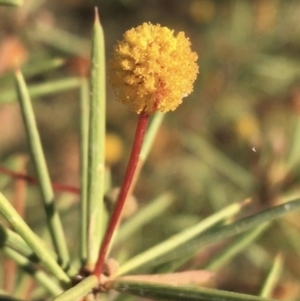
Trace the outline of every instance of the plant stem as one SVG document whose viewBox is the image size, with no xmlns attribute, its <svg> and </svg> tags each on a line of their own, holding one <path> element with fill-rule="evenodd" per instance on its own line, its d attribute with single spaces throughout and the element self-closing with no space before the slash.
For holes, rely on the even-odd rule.
<svg viewBox="0 0 300 301">
<path fill-rule="evenodd" d="M 19 6 L 23 4 L 23 1 L 21 0 L 0 0 L 0 5 L 15 6 Z"/>
<path fill-rule="evenodd" d="M 71 90 L 79 87 L 80 85 L 80 78 L 76 77 L 69 77 L 67 78 L 63 78 L 50 81 L 49 81 L 45 83 L 39 83 L 28 87 L 28 91 L 31 98 L 34 98 L 43 96 L 48 95 L 52 95 L 57 93 Z M 17 96 L 15 90 L 11 89 L 8 89 L 4 91 L 3 90 L 0 96 L 0 104 L 5 103 L 7 103 L 15 101 Z"/>
<path fill-rule="evenodd" d="M 37 185 L 38 183 L 37 179 L 33 177 L 22 173 L 16 172 L 2 166 L 0 166 L 0 173 L 8 176 L 13 178 L 17 180 L 22 180 L 28 183 L 33 185 Z M 52 182 L 51 184 L 54 191 L 58 191 L 67 192 L 74 194 L 78 194 L 80 193 L 80 189 L 77 187 L 63 184 L 59 183 Z"/>
<path fill-rule="evenodd" d="M 97 7 L 95 10 L 95 18 L 93 30 L 91 57 L 90 84 L 89 114 L 88 137 L 87 179 L 86 183 L 87 209 L 87 228 L 84 230 L 87 231 L 87 256 L 84 269 L 88 271 L 93 271 L 98 257 L 100 243 L 101 243 L 106 224 L 103 223 L 105 212 L 104 208 L 105 180 L 105 145 L 106 123 L 106 84 L 105 61 L 105 49 L 104 32 L 99 19 Z"/>
<path fill-rule="evenodd" d="M 164 113 L 160 112 L 156 112 L 153 117 L 148 129 L 142 148 L 140 152 L 136 169 L 129 191 L 128 195 L 132 194 L 133 191 L 138 178 L 144 164 L 151 148 L 156 137 L 156 135 L 165 115 Z"/>
<path fill-rule="evenodd" d="M 50 248 L 45 247 L 44 243 L 30 228 L 23 219 L 19 216 L 14 208 L 10 202 L 0 192 L 0 211 L 3 216 L 28 245 L 39 259 L 40 263 L 60 281 L 63 283 L 68 285 L 70 283 L 70 279 L 68 275 L 64 272 L 61 266 L 57 263 L 57 259 L 49 249 Z"/>
<path fill-rule="evenodd" d="M 93 275 L 92 275 L 85 278 L 80 282 L 76 285 L 69 289 L 65 291 L 54 299 L 53 301 L 65 301 L 82 300 L 86 300 L 81 298 L 85 297 L 89 292 L 91 292 L 93 288 L 97 286 L 98 282 L 98 279 Z"/>
<path fill-rule="evenodd" d="M 55 296 L 62 293 L 62 288 L 50 277 L 42 270 L 37 267 L 34 263 L 30 261 L 30 259 L 23 256 L 11 249 L 7 247 L 3 247 L 2 250 L 6 256 L 15 262 L 27 273 L 33 277 L 33 279 L 42 286 L 49 292 L 54 296 Z"/>
<path fill-rule="evenodd" d="M 122 211 L 123 206 L 125 202 L 135 173 L 140 153 L 148 123 L 149 119 L 149 115 L 142 112 L 139 117 L 134 140 L 129 160 L 124 178 L 118 199 L 112 215 L 102 243 L 97 262 L 95 267 L 94 274 L 98 277 L 100 277 L 105 258 L 112 236 L 117 225 Z"/>
<path fill-rule="evenodd" d="M 198 223 L 170 237 L 166 240 L 143 252 L 137 255 L 129 260 L 120 267 L 118 271 L 118 276 L 123 275 L 128 272 L 145 265 L 150 266 L 156 265 L 159 259 L 163 257 L 168 257 L 170 252 L 178 252 L 178 250 L 190 245 L 195 238 L 204 233 L 224 219 L 231 217 L 239 212 L 245 206 L 245 202 L 240 203 L 233 203 L 212 215 L 202 220 Z"/>
<path fill-rule="evenodd" d="M 60 263 L 63 268 L 68 266 L 70 259 L 66 241 L 60 217 L 54 201 L 54 193 L 52 187 L 49 173 L 40 137 L 38 130 L 33 108 L 26 83 L 22 74 L 20 71 L 16 71 L 15 78 L 16 87 L 24 125 L 27 136 L 30 155 L 37 177 L 42 200 L 46 215 L 47 222 L 53 245 L 58 256 Z"/>
<path fill-rule="evenodd" d="M 84 77 L 82 77 L 80 95 L 80 200 L 81 198 L 80 207 L 80 212 L 81 216 L 80 221 L 80 258 L 82 263 L 85 263 L 87 256 L 87 228 L 88 220 L 87 222 L 88 212 L 87 187 L 88 171 L 88 144 L 89 122 L 89 91 L 88 80 Z"/>
<path fill-rule="evenodd" d="M 283 265 L 284 261 L 283 257 L 281 253 L 279 253 L 274 259 L 274 261 L 270 271 L 262 287 L 260 294 L 261 297 L 268 298 L 272 297 L 272 294 L 277 285 L 280 280 L 280 277 L 283 271 Z"/>
</svg>

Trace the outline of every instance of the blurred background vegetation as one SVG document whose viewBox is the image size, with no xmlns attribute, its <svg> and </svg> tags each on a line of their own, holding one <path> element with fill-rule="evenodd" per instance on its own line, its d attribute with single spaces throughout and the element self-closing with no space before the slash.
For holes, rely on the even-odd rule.
<svg viewBox="0 0 300 301">
<path fill-rule="evenodd" d="M 31 88 L 37 120 L 52 180 L 74 186 L 79 186 L 78 130 L 79 124 L 79 94 L 77 77 L 88 73 L 91 31 L 93 22 L 93 6 L 98 6 L 106 40 L 106 53 L 108 62 L 114 44 L 125 31 L 144 22 L 157 23 L 186 33 L 199 57 L 200 72 L 193 92 L 176 112 L 167 114 L 139 180 L 135 194 L 140 205 L 167 191 L 172 192 L 176 198 L 171 208 L 158 219 L 153 221 L 120 247 L 129 254 L 134 254 L 191 225 L 228 204 L 251 197 L 252 205 L 245 215 L 279 203 L 281 198 L 299 194 L 300 178 L 300 2 L 279 0 L 142 0 L 84 1 L 80 0 L 50 1 L 42 0 L 28 0 L 19 8 L 0 8 L 0 164 L 20 171 L 26 160 L 26 173 L 33 175 L 28 155 L 24 130 L 14 88 L 12 71 L 16 61 L 21 65 L 27 82 Z M 256 294 L 277 252 L 283 253 L 285 260 L 283 276 L 274 297 L 286 300 L 296 300 L 299 293 L 300 261 L 299 220 L 294 213 L 284 220 L 275 223 L 253 244 L 218 270 L 221 288 Z M 114 93 L 107 83 L 107 165 L 111 167 L 113 186 L 120 185 L 124 172 L 137 120 L 136 115 L 114 100 Z M 77 231 L 78 197 L 60 193 L 62 212 L 65 208 L 64 220 L 70 242 L 76 246 Z M 28 186 L 26 219 L 36 228 L 43 218 L 36 187 Z M 225 244 L 218 244 L 209 249 L 199 250 L 199 256 L 184 268 L 203 267 L 210 254 L 221 249 Z M 0 175 L 1 189 L 13 195 L 14 183 L 10 178 Z"/>
</svg>

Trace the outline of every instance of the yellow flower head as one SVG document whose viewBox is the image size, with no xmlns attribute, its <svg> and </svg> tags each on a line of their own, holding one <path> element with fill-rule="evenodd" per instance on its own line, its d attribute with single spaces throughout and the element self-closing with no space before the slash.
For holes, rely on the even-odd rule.
<svg viewBox="0 0 300 301">
<path fill-rule="evenodd" d="M 142 112 L 149 114 L 159 111 L 164 112 L 175 110 L 182 101 L 182 98 L 186 96 L 192 92 L 194 82 L 198 72 L 198 67 L 196 61 L 198 57 L 196 53 L 191 51 L 189 39 L 181 32 L 174 36 L 174 32 L 166 27 L 144 23 L 142 25 L 127 31 L 115 47 L 114 55 L 110 65 L 110 81 L 116 93 L 117 99 L 123 103 L 129 105 L 132 110 L 138 113 Z"/>
</svg>

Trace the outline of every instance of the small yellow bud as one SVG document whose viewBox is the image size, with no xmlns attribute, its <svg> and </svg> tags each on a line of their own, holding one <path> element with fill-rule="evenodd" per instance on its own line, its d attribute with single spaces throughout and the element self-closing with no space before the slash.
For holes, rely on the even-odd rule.
<svg viewBox="0 0 300 301">
<path fill-rule="evenodd" d="M 119 41 L 115 47 L 113 58 L 110 64 L 110 81 L 116 93 L 117 100 L 129 105 L 131 109 L 139 114 L 142 112 L 149 114 L 159 111 L 164 112 L 175 110 L 182 101 L 182 98 L 191 93 L 193 89 L 193 84 L 198 73 L 197 54 L 191 51 L 189 39 L 185 37 L 184 32 L 179 32 L 175 37 L 173 31 L 165 27 L 148 23 L 143 23 L 142 25 L 127 31 L 123 36 L 123 40 Z"/>
</svg>

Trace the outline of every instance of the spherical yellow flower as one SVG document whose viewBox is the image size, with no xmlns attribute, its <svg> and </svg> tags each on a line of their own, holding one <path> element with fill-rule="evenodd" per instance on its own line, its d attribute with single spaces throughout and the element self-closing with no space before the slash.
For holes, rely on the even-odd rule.
<svg viewBox="0 0 300 301">
<path fill-rule="evenodd" d="M 164 112 L 175 110 L 182 101 L 182 98 L 186 96 L 192 92 L 194 82 L 198 72 L 198 67 L 196 61 L 198 57 L 196 53 L 191 51 L 189 39 L 185 37 L 183 31 L 174 36 L 174 32 L 166 27 L 144 23 L 142 25 L 127 31 L 115 47 L 113 58 L 110 64 L 110 81 L 116 93 L 117 100 L 129 105 L 132 110 L 138 113 L 142 112 L 149 114 L 159 111 Z"/>
</svg>

